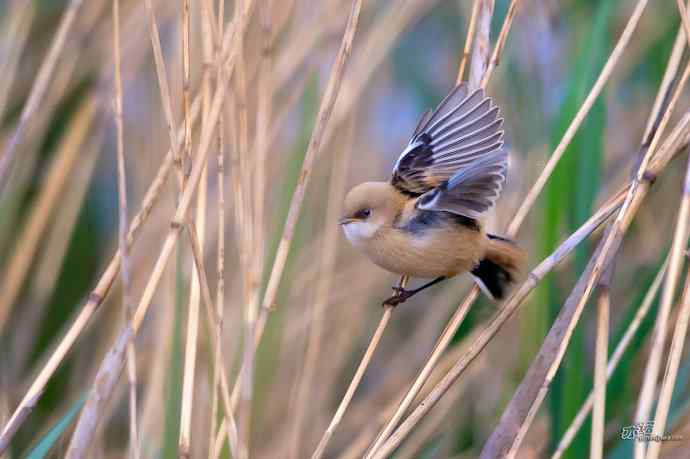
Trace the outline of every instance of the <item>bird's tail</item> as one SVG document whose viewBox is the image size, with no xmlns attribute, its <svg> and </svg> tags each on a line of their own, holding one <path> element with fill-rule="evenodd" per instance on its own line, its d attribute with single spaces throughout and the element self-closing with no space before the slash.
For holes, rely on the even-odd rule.
<svg viewBox="0 0 690 459">
<path fill-rule="evenodd" d="M 526 260 L 526 253 L 512 241 L 498 236 L 488 234 L 489 242 L 485 256 L 471 272 L 475 281 L 482 290 L 493 299 L 500 300 L 506 297 L 512 286 L 520 280 Z"/>
</svg>

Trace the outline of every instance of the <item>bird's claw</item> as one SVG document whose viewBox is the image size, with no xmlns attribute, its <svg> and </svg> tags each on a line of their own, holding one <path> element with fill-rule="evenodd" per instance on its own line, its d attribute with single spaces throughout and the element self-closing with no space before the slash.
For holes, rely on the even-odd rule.
<svg viewBox="0 0 690 459">
<path fill-rule="evenodd" d="M 386 300 L 381 304 L 384 306 L 390 306 L 394 307 L 404 302 L 411 296 L 411 292 L 401 287 L 393 286 L 392 289 L 397 293 Z"/>
</svg>

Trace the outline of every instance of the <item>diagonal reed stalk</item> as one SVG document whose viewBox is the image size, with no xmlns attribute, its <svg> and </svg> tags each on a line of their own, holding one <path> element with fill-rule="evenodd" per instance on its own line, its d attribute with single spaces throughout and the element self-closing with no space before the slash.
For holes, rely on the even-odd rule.
<svg viewBox="0 0 690 459">
<path fill-rule="evenodd" d="M 604 443 L 607 367 L 610 313 L 610 287 L 614 269 L 614 263 L 612 262 L 601 277 L 597 286 L 598 293 L 597 304 L 595 353 L 594 372 L 594 402 L 592 420 L 592 431 L 590 447 L 590 459 L 602 459 L 603 455 Z"/>
<path fill-rule="evenodd" d="M 184 355 L 184 366 L 180 415 L 180 425 L 178 439 L 178 454 L 180 458 L 190 458 L 192 412 L 195 380 L 198 338 L 199 318 L 200 288 L 198 274 L 192 273 L 187 321 L 187 331 Z M 182 0 L 181 50 L 182 54 L 182 101 L 184 136 L 182 159 L 183 163 L 187 164 L 191 158 L 192 140 L 191 124 L 189 115 L 190 107 L 190 29 L 191 25 L 190 16 L 190 0 Z M 208 173 L 206 169 L 203 174 L 198 194 L 195 221 L 199 230 L 200 238 L 199 243 L 203 252 L 205 239 L 207 188 Z M 208 85 L 209 73 L 205 72 L 202 91 L 203 103 L 203 123 L 208 115 L 208 108 L 210 98 Z M 210 38 L 207 29 L 203 36 L 204 59 L 208 61 L 208 42 Z M 170 125 L 175 127 L 174 120 L 167 119 Z M 185 188 L 183 182 L 180 188 Z M 182 169 L 182 178 L 185 175 Z"/>
</svg>

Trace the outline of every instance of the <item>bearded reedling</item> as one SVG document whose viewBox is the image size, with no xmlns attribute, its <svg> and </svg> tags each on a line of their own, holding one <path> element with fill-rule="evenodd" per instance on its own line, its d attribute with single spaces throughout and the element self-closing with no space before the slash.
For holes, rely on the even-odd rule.
<svg viewBox="0 0 690 459">
<path fill-rule="evenodd" d="M 358 185 L 349 192 L 345 200 L 345 215 L 339 221 L 348 240 L 382 268 L 407 277 L 433 278 L 433 280 L 413 290 L 393 286 L 396 293 L 385 301 L 384 305 L 396 306 L 417 293 L 445 279 L 468 272 L 486 295 L 495 300 L 503 299 L 511 286 L 518 280 L 526 254 L 510 240 L 486 233 L 479 219 L 494 204 L 502 188 L 507 168 L 507 155 L 503 141 L 502 119 L 499 110 L 481 88 L 471 91 L 466 84 L 460 84 L 432 111 L 427 111 L 421 119 L 407 147 L 396 162 L 391 180 L 387 182 L 369 182 Z"/>
</svg>

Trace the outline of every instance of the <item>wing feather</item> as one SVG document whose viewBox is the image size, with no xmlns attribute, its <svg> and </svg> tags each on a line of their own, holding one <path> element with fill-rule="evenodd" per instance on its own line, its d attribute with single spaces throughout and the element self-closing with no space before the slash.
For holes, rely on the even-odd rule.
<svg viewBox="0 0 690 459">
<path fill-rule="evenodd" d="M 481 88 L 470 92 L 466 84 L 460 84 L 446 97 L 433 112 L 427 111 L 420 120 L 408 145 L 396 163 L 391 183 L 405 193 L 420 196 L 417 206 L 427 210 L 442 210 L 476 218 L 492 206 L 500 193 L 507 171 L 507 154 L 504 148 L 503 120 L 499 109 Z"/>
</svg>

